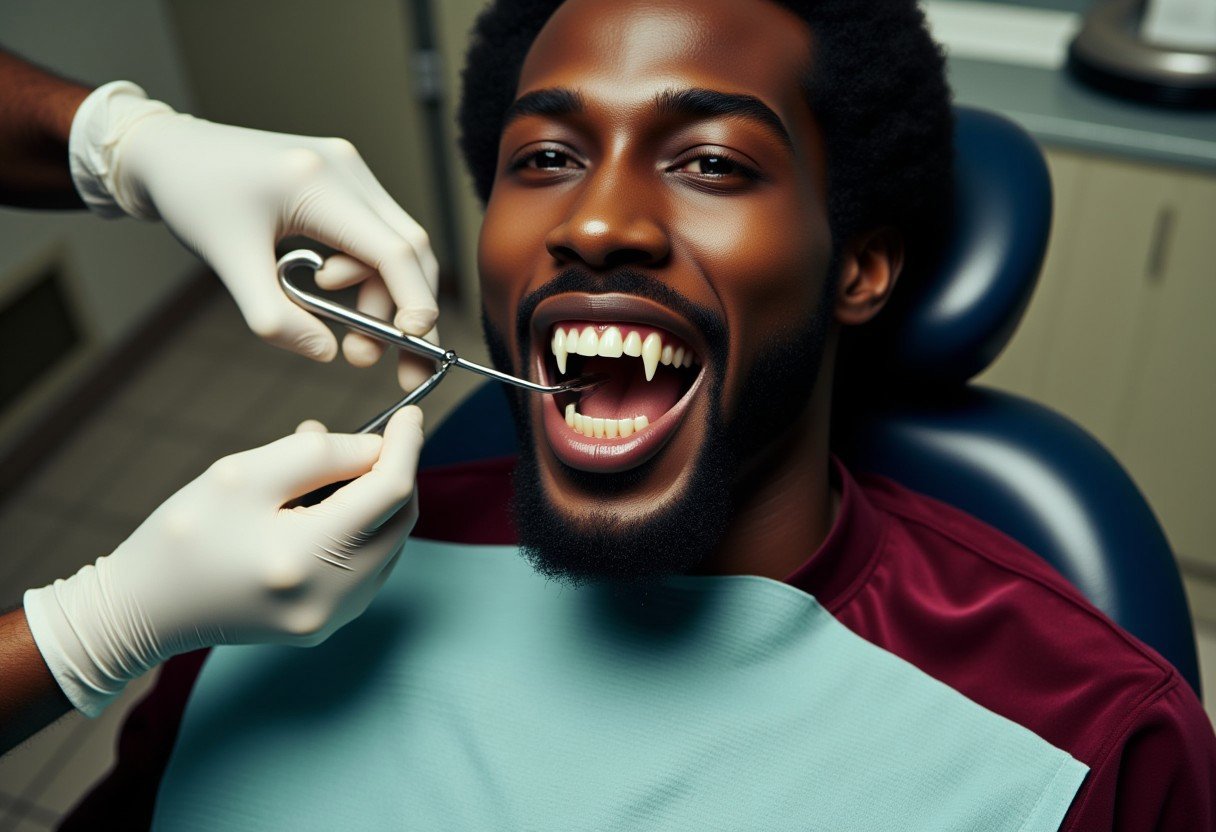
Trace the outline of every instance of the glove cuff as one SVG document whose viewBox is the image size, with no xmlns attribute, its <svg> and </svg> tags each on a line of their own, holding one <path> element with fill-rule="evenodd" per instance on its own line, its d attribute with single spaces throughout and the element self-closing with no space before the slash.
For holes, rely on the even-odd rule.
<svg viewBox="0 0 1216 832">
<path fill-rule="evenodd" d="M 26 591 L 23 601 L 27 622 L 36 644 L 53 676 L 72 705 L 87 716 L 96 717 L 125 688 L 126 684 L 158 663 L 154 640 L 140 624 L 141 616 L 129 603 L 114 603 L 113 592 L 107 592 L 109 566 L 107 558 L 100 558 L 96 564 L 87 565 L 70 578 L 56 580 L 52 585 Z"/>
<path fill-rule="evenodd" d="M 175 113 L 170 107 L 162 102 L 149 100 L 145 91 L 129 81 L 114 81 L 94 90 L 79 107 L 71 125 L 68 149 L 70 172 L 77 191 L 90 210 L 101 216 L 109 218 L 127 215 L 140 219 L 155 220 L 160 216 L 142 188 L 131 187 L 119 180 L 119 145 L 132 127 L 149 116 Z"/>
</svg>

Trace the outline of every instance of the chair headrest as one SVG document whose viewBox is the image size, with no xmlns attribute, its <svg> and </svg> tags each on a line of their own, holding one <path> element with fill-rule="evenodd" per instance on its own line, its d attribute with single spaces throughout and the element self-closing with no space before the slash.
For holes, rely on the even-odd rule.
<svg viewBox="0 0 1216 832">
<path fill-rule="evenodd" d="M 1036 282 L 1046 248 L 1051 223 L 1052 201 L 1050 178 L 1041 150 L 1023 129 L 1002 115 L 956 106 L 954 218 L 944 247 L 935 264 L 902 275 L 890 303 L 875 319 L 846 338 L 848 360 L 902 386 L 959 386 L 987 367 L 1008 342 L 1025 309 Z"/>
</svg>

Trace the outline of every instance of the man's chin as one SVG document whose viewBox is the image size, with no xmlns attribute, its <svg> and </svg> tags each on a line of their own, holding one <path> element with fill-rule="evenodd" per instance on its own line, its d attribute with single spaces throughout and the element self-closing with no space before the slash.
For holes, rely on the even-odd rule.
<svg viewBox="0 0 1216 832">
<path fill-rule="evenodd" d="M 662 498 L 639 500 L 662 469 L 662 455 L 627 470 L 610 474 L 597 474 L 571 468 L 550 455 L 539 461 L 534 443 L 522 449 L 514 477 L 514 511 L 522 552 L 537 570 L 546 576 L 573 584 L 601 581 L 637 583 L 692 571 L 720 542 L 729 520 L 731 500 L 721 465 L 714 464 L 713 454 L 700 453 L 676 487 L 663 489 Z"/>
</svg>

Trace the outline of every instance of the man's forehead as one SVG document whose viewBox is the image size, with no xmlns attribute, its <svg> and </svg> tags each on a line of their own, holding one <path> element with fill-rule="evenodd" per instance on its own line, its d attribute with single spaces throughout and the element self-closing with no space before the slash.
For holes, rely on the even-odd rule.
<svg viewBox="0 0 1216 832">
<path fill-rule="evenodd" d="M 626 109 L 648 108 L 661 91 L 686 88 L 712 89 L 755 96 L 788 118 L 802 102 L 801 84 L 810 55 L 810 32 L 803 20 L 769 0 L 667 0 L 644 2 L 629 0 L 567 0 L 552 16 L 534 42 L 522 67 L 518 94 L 549 88 L 577 89 L 588 102 Z"/>
</svg>

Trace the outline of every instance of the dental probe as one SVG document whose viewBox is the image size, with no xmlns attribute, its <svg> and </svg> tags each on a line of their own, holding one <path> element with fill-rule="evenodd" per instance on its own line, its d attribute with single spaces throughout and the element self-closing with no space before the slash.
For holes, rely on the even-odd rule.
<svg viewBox="0 0 1216 832">
<path fill-rule="evenodd" d="M 433 344 L 421 338 L 407 334 L 389 323 L 301 289 L 289 280 L 289 272 L 297 268 L 308 268 L 316 272 L 323 264 L 323 259 L 315 252 L 304 248 L 287 253 L 278 261 L 277 269 L 280 285 L 288 296 L 301 307 L 319 316 L 336 322 L 368 336 L 438 361 L 446 363 L 492 379 L 531 391 L 546 394 L 587 391 L 603 384 L 606 379 L 601 376 L 585 376 L 548 386 L 510 375 L 459 357 L 455 352 Z M 431 377 L 436 383 L 439 378 Z"/>
<path fill-rule="evenodd" d="M 441 360 L 440 369 L 412 391 L 378 415 L 353 432 L 357 434 L 365 434 L 370 433 L 382 435 L 389 420 L 397 411 L 422 400 L 439 382 L 451 367 L 453 362 L 446 360 Z"/>
<path fill-rule="evenodd" d="M 443 359 L 437 372 L 408 394 L 359 428 L 353 433 L 383 435 L 387 423 L 395 413 L 405 407 L 420 401 L 437 385 L 453 364 L 451 360 Z M 286 504 L 287 508 L 316 505 L 326 499 L 352 480 L 348 479 L 324 485 Z"/>
</svg>

